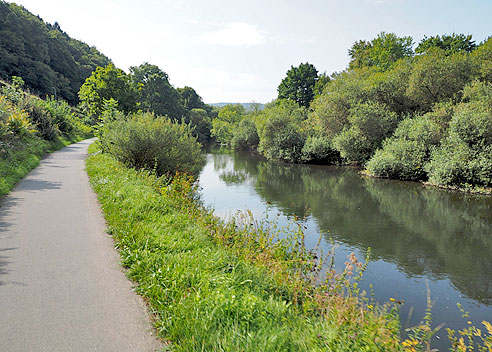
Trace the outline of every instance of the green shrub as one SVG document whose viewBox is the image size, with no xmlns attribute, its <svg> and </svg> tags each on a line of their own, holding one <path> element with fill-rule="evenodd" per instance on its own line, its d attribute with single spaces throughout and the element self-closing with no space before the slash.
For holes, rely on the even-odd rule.
<svg viewBox="0 0 492 352">
<path fill-rule="evenodd" d="M 43 139 L 51 141 L 57 138 L 58 132 L 50 114 L 46 108 L 44 103 L 41 99 L 26 95 L 19 103 L 19 107 L 27 112 L 29 118 L 33 123 L 38 133 Z"/>
<path fill-rule="evenodd" d="M 234 135 L 234 125 L 226 121 L 224 121 L 218 118 L 214 118 L 212 121 L 212 125 L 211 134 L 215 139 L 219 143 L 229 145 L 231 142 Z"/>
<path fill-rule="evenodd" d="M 259 138 L 256 127 L 253 121 L 247 119 L 243 119 L 239 124 L 237 128 L 234 132 L 234 137 L 232 138 L 231 145 L 234 150 L 243 151 L 252 151 L 256 149 L 259 143 Z"/>
<path fill-rule="evenodd" d="M 173 175 L 177 172 L 183 172 L 195 175 L 199 170 L 203 159 L 200 146 L 195 137 L 191 136 L 191 131 L 188 125 L 172 123 L 169 119 L 162 117 L 155 117 L 152 113 L 134 114 L 127 119 L 121 119 L 105 124 L 101 136 L 101 143 L 108 152 L 127 165 L 134 168 L 154 170 L 160 175 L 166 174 Z"/>
<path fill-rule="evenodd" d="M 290 162 L 297 162 L 301 160 L 302 156 L 302 149 L 304 145 L 305 139 L 298 130 L 295 124 L 288 117 L 280 116 L 275 116 L 267 120 L 261 132 L 259 150 L 267 159 L 273 159 L 282 160 Z"/>
<path fill-rule="evenodd" d="M 362 164 L 367 161 L 381 144 L 384 138 L 390 134 L 396 126 L 397 120 L 397 114 L 391 111 L 384 105 L 372 102 L 360 103 L 351 108 L 348 118 L 349 123 L 340 134 L 336 135 L 333 141 L 335 148 L 340 152 L 341 156 L 352 162 Z"/>
<path fill-rule="evenodd" d="M 492 185 L 492 112 L 478 109 L 471 107 L 459 109 L 451 121 L 449 135 L 442 144 L 440 148 L 434 151 L 432 154 L 431 160 L 427 167 L 430 182 L 438 185 L 464 187 L 469 185 L 491 187 Z"/>
<path fill-rule="evenodd" d="M 11 134 L 19 136 L 23 136 L 34 132 L 33 126 L 29 120 L 26 112 L 10 102 L 5 96 L 0 96 L 0 137 L 3 137 L 9 134 Z"/>
<path fill-rule="evenodd" d="M 70 107 L 67 102 L 61 100 L 57 100 L 52 97 L 48 97 L 45 101 L 45 106 L 46 110 L 50 113 L 53 122 L 57 127 L 60 132 L 67 134 L 74 132 L 75 125 L 74 121 L 75 117 Z"/>
<path fill-rule="evenodd" d="M 367 164 L 367 168 L 374 176 L 381 177 L 396 178 L 406 180 L 421 180 L 426 179 L 427 175 L 424 168 L 430 157 L 430 153 L 432 148 L 440 143 L 441 137 L 440 128 L 439 124 L 430 118 L 430 114 L 413 118 L 408 118 L 402 121 L 391 138 L 386 140 L 383 144 L 383 148 L 376 151 L 374 155 Z"/>
<path fill-rule="evenodd" d="M 307 139 L 302 149 L 302 160 L 306 162 L 310 162 L 328 164 L 335 164 L 340 163 L 341 160 L 340 153 L 334 149 L 331 141 L 328 137 L 322 136 L 311 136 L 307 138 Z"/>
</svg>

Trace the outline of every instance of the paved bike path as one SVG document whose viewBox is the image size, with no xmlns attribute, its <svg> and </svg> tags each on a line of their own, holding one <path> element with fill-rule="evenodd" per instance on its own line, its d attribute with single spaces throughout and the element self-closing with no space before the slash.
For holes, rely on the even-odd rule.
<svg viewBox="0 0 492 352">
<path fill-rule="evenodd" d="M 132 284 L 128 281 L 119 265 L 119 258 L 112 239 L 104 231 L 106 226 L 95 195 L 89 185 L 84 162 L 91 139 L 67 147 L 48 156 L 4 198 L 0 200 L 0 351 L 158 351 L 161 343 L 156 339 L 144 301 L 132 291 Z"/>
</svg>

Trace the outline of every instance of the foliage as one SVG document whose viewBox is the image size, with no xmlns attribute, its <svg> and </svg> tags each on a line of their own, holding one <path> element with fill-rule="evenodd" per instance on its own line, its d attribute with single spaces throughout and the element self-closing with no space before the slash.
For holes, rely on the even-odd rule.
<svg viewBox="0 0 492 352">
<path fill-rule="evenodd" d="M 180 94 L 169 82 L 168 75 L 157 66 L 148 63 L 144 63 L 137 67 L 134 66 L 130 67 L 130 77 L 133 85 L 139 88 L 139 96 L 140 108 L 145 111 L 153 112 L 157 115 L 169 117 L 179 122 L 185 113 L 185 108 L 182 104 Z"/>
<path fill-rule="evenodd" d="M 428 115 L 405 119 L 400 123 L 393 136 L 385 141 L 382 148 L 377 151 L 367 164 L 367 168 L 374 176 L 400 179 L 405 180 L 423 180 L 428 178 L 424 168 L 430 157 L 430 153 L 435 146 L 439 145 L 441 138 L 441 133 L 440 126 Z"/>
<path fill-rule="evenodd" d="M 75 122 L 76 118 L 70 107 L 66 101 L 53 99 L 55 98 L 51 96 L 45 100 L 45 107 L 51 116 L 52 121 L 60 132 L 67 134 L 74 132 L 75 128 Z"/>
<path fill-rule="evenodd" d="M 315 86 L 318 80 L 318 72 L 314 66 L 314 65 L 307 63 L 302 63 L 297 67 L 291 66 L 291 68 L 287 71 L 286 76 L 281 82 L 277 89 L 279 99 L 288 99 L 293 101 L 304 107 L 308 107 L 314 97 L 314 92 Z M 320 89 L 319 85 L 317 89 Z"/>
<path fill-rule="evenodd" d="M 325 88 L 323 93 L 315 98 L 311 106 L 311 111 L 309 117 L 310 123 L 328 137 L 332 138 L 341 132 L 348 123 L 348 118 L 351 108 L 359 103 L 367 100 L 367 87 L 368 77 L 373 73 L 367 69 L 346 71 L 333 76 L 330 82 Z"/>
<path fill-rule="evenodd" d="M 234 150 L 243 151 L 252 151 L 256 149 L 259 143 L 259 138 L 256 127 L 253 121 L 249 119 L 243 119 L 235 130 L 234 135 L 231 141 L 231 146 Z"/>
<path fill-rule="evenodd" d="M 217 118 L 223 121 L 233 124 L 237 124 L 242 118 L 245 113 L 245 107 L 240 104 L 228 104 L 219 110 Z"/>
<path fill-rule="evenodd" d="M 350 161 L 362 164 L 370 158 L 374 152 L 381 144 L 384 138 L 388 136 L 392 133 L 397 123 L 397 115 L 382 104 L 369 102 L 371 103 L 360 103 L 351 108 L 349 113 L 347 126 L 333 139 L 334 146 L 340 152 L 341 156 Z"/>
<path fill-rule="evenodd" d="M 192 133 L 202 145 L 207 143 L 210 139 L 211 135 L 211 130 L 212 126 L 211 121 L 207 114 L 207 113 L 204 109 L 194 108 L 188 112 L 187 118 L 184 120 L 189 123 L 192 129 Z"/>
<path fill-rule="evenodd" d="M 180 95 L 181 101 L 184 107 L 188 111 L 195 109 L 200 109 L 207 110 L 209 109 L 202 99 L 192 87 L 186 86 L 183 88 L 178 88 L 177 90 Z"/>
<path fill-rule="evenodd" d="M 330 139 L 324 136 L 309 136 L 306 140 L 304 145 L 302 149 L 302 160 L 306 162 L 320 163 L 327 164 L 337 164 L 341 162 L 340 153 L 334 148 Z"/>
<path fill-rule="evenodd" d="M 478 46 L 478 47 L 472 54 L 472 59 L 478 71 L 478 76 L 483 80 L 488 82 L 492 82 L 492 36 L 486 40 Z"/>
<path fill-rule="evenodd" d="M 413 39 L 410 37 L 399 37 L 393 33 L 388 33 L 382 32 L 370 42 L 362 40 L 354 43 L 349 52 L 350 60 L 349 67 L 350 69 L 374 66 L 383 72 L 389 68 L 400 59 L 406 59 L 413 56 Z"/>
<path fill-rule="evenodd" d="M 461 187 L 465 188 L 471 185 L 486 187 L 492 187 L 492 112 L 478 109 L 470 105 L 459 110 L 454 116 L 449 125 L 449 136 L 442 142 L 441 147 L 433 152 L 430 163 L 427 167 L 430 182 L 437 185 Z"/>
<path fill-rule="evenodd" d="M 220 109 L 217 117 L 212 120 L 212 125 L 211 134 L 215 139 L 219 143 L 226 145 L 231 145 L 232 140 L 234 136 L 234 132 L 244 115 L 245 111 L 244 107 L 240 104 L 228 104 Z"/>
<path fill-rule="evenodd" d="M 77 92 L 84 81 L 96 67 L 106 65 L 111 61 L 96 49 L 80 41 L 70 38 L 57 24 L 53 25 L 46 23 L 40 18 L 32 14 L 23 7 L 15 4 L 0 1 L 0 58 L 0 79 L 7 79 L 13 76 L 22 77 L 27 87 L 33 91 L 43 96 L 54 94 L 72 104 L 77 104 Z"/>
<path fill-rule="evenodd" d="M 258 150 L 268 159 L 276 159 L 291 162 L 300 162 L 302 155 L 302 150 L 305 140 L 305 133 L 303 129 L 303 122 L 306 118 L 307 113 L 305 108 L 290 100 L 277 100 L 263 111 L 256 117 L 256 124 L 260 140 Z"/>
<path fill-rule="evenodd" d="M 35 98 L 31 96 L 23 96 L 19 103 L 19 107 L 28 113 L 30 119 L 33 123 L 40 137 L 46 140 L 53 141 L 58 135 L 58 131 L 50 113 L 46 108 L 44 103 L 42 100 Z"/>
<path fill-rule="evenodd" d="M 28 118 L 28 114 L 17 106 L 8 101 L 5 96 L 0 96 L 0 138 L 12 134 L 18 136 L 24 136 L 30 134 L 34 132 L 32 125 Z"/>
<path fill-rule="evenodd" d="M 189 125 L 173 123 L 168 118 L 156 116 L 150 113 L 140 113 L 129 117 L 105 123 L 100 138 L 103 149 L 128 166 L 140 169 L 154 170 L 159 175 L 172 175 L 177 172 L 185 172 L 191 174 L 196 174 L 201 166 L 202 156 L 199 144 L 192 135 Z"/>
<path fill-rule="evenodd" d="M 212 120 L 212 125 L 211 134 L 218 143 L 225 145 L 229 145 L 231 142 L 234 135 L 233 125 L 230 123 L 217 118 Z"/>
<path fill-rule="evenodd" d="M 461 97 L 461 92 L 464 87 L 472 78 L 472 63 L 468 55 L 461 53 L 457 53 L 449 55 L 443 50 L 438 48 L 434 48 L 429 50 L 424 54 L 416 58 L 409 79 L 409 86 L 407 92 L 408 96 L 416 102 L 421 110 L 427 112 L 436 103 L 448 100 L 459 102 Z"/>
<path fill-rule="evenodd" d="M 268 159 L 276 159 L 291 162 L 297 162 L 301 160 L 302 156 L 302 149 L 304 145 L 305 137 L 300 132 L 297 127 L 296 121 L 286 116 L 279 116 L 281 115 L 273 117 L 267 121 L 261 132 L 260 138 L 259 151 Z"/>
<path fill-rule="evenodd" d="M 137 111 L 137 105 L 138 93 L 135 87 L 132 83 L 129 76 L 125 74 L 122 70 L 117 68 L 111 63 L 104 67 L 99 67 L 93 72 L 91 76 L 87 78 L 78 93 L 82 108 L 89 117 L 92 124 L 96 124 L 99 117 L 102 113 L 105 101 L 111 99 L 117 100 L 120 110 L 126 113 Z"/>
<path fill-rule="evenodd" d="M 454 33 L 451 35 L 438 35 L 429 37 L 425 36 L 420 42 L 415 50 L 416 54 L 422 54 L 428 51 L 432 48 L 439 48 L 444 50 L 449 53 L 465 52 L 468 53 L 472 52 L 477 46 L 472 39 L 472 35 L 458 34 Z"/>
</svg>

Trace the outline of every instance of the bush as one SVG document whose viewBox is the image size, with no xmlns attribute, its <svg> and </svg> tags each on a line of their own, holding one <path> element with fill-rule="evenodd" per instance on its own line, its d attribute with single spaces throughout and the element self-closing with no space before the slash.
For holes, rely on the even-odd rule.
<svg viewBox="0 0 492 352">
<path fill-rule="evenodd" d="M 0 138 L 5 136 L 9 134 L 13 134 L 15 135 L 22 136 L 35 132 L 30 121 L 29 121 L 27 113 L 11 103 L 7 100 L 5 96 L 0 96 Z"/>
<path fill-rule="evenodd" d="M 50 114 L 47 110 L 44 103 L 41 99 L 25 95 L 19 104 L 19 107 L 27 112 L 29 118 L 33 123 L 38 133 L 43 139 L 51 141 L 57 138 L 58 132 Z"/>
<path fill-rule="evenodd" d="M 234 133 L 234 137 L 232 138 L 231 145 L 234 150 L 241 151 L 252 151 L 256 149 L 259 143 L 259 138 L 256 127 L 253 121 L 247 119 L 243 119 L 239 124 L 237 128 Z"/>
<path fill-rule="evenodd" d="M 75 125 L 74 121 L 75 117 L 70 107 L 66 101 L 56 100 L 52 97 L 48 97 L 45 101 L 45 106 L 46 110 L 50 113 L 53 122 L 57 127 L 60 132 L 67 134 L 74 132 Z"/>
<path fill-rule="evenodd" d="M 441 147 L 432 153 L 431 160 L 427 167 L 430 182 L 438 185 L 462 187 L 467 185 L 490 187 L 492 186 L 492 112 L 470 107 L 459 109 L 451 121 L 449 135 L 442 144 Z"/>
<path fill-rule="evenodd" d="M 430 153 L 432 148 L 440 143 L 441 137 L 440 125 L 431 118 L 431 113 L 425 115 L 403 120 L 395 131 L 394 135 L 383 143 L 383 148 L 377 151 L 367 164 L 368 170 L 375 176 L 401 179 L 406 180 L 424 180 L 427 176 L 424 168 L 430 157 Z"/>
<path fill-rule="evenodd" d="M 281 116 L 276 116 L 267 120 L 262 130 L 259 147 L 259 151 L 268 159 L 276 159 L 291 162 L 297 162 L 301 160 L 302 156 L 302 149 L 304 145 L 305 139 L 297 129 L 295 124 L 287 117 Z"/>
<path fill-rule="evenodd" d="M 322 136 L 310 136 L 306 141 L 302 149 L 302 160 L 306 162 L 310 162 L 328 164 L 338 164 L 341 160 L 340 153 L 333 148 L 331 141 L 328 137 Z"/>
<path fill-rule="evenodd" d="M 362 164 L 369 159 L 381 144 L 384 138 L 388 136 L 396 126 L 397 120 L 397 115 L 382 104 L 370 102 L 368 103 L 360 103 L 351 108 L 348 118 L 349 123 L 340 134 L 336 135 L 333 141 L 335 148 L 340 152 L 341 156 L 353 162 Z"/>
<path fill-rule="evenodd" d="M 203 159 L 200 146 L 195 137 L 191 136 L 191 131 L 188 125 L 172 123 L 169 119 L 162 117 L 155 117 L 152 113 L 135 114 L 127 119 L 121 119 L 105 124 L 101 136 L 101 144 L 107 151 L 129 167 L 141 169 L 155 170 L 158 175 L 174 175 L 177 171 L 196 175 L 200 168 Z"/>
</svg>

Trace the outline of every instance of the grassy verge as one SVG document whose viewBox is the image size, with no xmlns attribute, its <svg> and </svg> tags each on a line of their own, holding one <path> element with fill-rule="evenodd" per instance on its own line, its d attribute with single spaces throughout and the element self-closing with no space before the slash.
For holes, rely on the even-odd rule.
<svg viewBox="0 0 492 352">
<path fill-rule="evenodd" d="M 0 196 L 7 194 L 19 180 L 20 180 L 30 171 L 38 165 L 42 157 L 47 153 L 52 152 L 72 143 L 82 140 L 83 138 L 76 136 L 66 136 L 58 137 L 53 141 L 49 142 L 34 136 L 14 137 L 0 141 Z"/>
<path fill-rule="evenodd" d="M 398 317 L 386 307 L 376 307 L 359 298 L 355 284 L 349 282 L 347 277 L 362 267 L 355 257 L 350 257 L 345 273 L 331 275 L 322 287 L 313 287 L 310 275 L 319 263 L 313 255 L 302 250 L 302 234 L 298 233 L 284 240 L 274 239 L 268 229 L 248 218 L 242 224 L 222 222 L 200 204 L 193 184 L 186 178 L 177 176 L 173 180 L 157 178 L 151 174 L 128 169 L 107 155 L 95 152 L 87 161 L 87 169 L 92 185 L 98 196 L 109 227 L 109 233 L 114 237 L 128 276 L 136 282 L 138 292 L 146 299 L 155 318 L 155 324 L 161 337 L 170 342 L 168 348 L 174 351 L 378 351 L 401 350 L 398 334 Z"/>
</svg>

